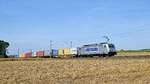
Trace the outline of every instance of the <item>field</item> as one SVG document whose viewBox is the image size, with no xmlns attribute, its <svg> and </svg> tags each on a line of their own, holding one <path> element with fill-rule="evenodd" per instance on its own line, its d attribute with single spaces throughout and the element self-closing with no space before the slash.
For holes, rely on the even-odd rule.
<svg viewBox="0 0 150 84">
<path fill-rule="evenodd" d="M 141 55 L 139 56 L 144 55 L 150 55 L 150 50 L 130 50 L 128 51 L 118 51 L 118 56 L 138 56 Z"/>
<path fill-rule="evenodd" d="M 125 56 L 127 57 L 120 56 L 116 56 L 118 57 L 104 58 L 86 58 L 66 59 L 49 59 L 51 58 L 45 59 L 1 59 L 0 64 L 0 84 L 149 84 L 150 82 L 150 58 L 149 56 L 145 56 L 139 57 L 140 56 L 134 57 L 136 58 L 129 56 L 131 57 Z"/>
</svg>

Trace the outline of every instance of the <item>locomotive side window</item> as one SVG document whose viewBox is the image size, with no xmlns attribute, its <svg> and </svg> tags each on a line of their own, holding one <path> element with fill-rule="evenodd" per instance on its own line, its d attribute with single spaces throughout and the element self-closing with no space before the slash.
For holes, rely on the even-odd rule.
<svg viewBox="0 0 150 84">
<path fill-rule="evenodd" d="M 106 45 L 104 45 L 104 48 L 106 48 Z"/>
</svg>

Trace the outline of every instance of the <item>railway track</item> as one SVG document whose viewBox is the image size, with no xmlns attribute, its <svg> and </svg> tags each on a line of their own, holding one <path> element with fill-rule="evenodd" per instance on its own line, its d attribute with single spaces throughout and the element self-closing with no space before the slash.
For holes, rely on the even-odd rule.
<svg viewBox="0 0 150 84">
<path fill-rule="evenodd" d="M 93 57 L 85 57 L 71 58 L 0 58 L 1 63 L 3 61 L 42 61 L 55 60 L 101 60 L 114 59 L 120 59 L 121 60 L 126 59 L 124 60 L 131 59 L 150 59 L 150 55 L 139 55 L 137 56 L 121 56 L 107 57 L 95 57 L 97 56 Z"/>
</svg>

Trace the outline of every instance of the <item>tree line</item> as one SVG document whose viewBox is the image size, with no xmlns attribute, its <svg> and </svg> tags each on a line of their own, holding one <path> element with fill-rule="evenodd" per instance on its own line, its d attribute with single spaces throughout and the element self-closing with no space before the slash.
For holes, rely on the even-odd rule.
<svg viewBox="0 0 150 84">
<path fill-rule="evenodd" d="M 0 58 L 8 58 L 7 53 L 7 48 L 8 48 L 10 44 L 9 43 L 4 41 L 5 40 L 0 40 Z"/>
</svg>

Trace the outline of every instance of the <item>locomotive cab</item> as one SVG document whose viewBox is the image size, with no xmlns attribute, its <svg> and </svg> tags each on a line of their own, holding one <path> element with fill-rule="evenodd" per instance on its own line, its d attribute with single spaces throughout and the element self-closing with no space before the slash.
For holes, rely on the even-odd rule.
<svg viewBox="0 0 150 84">
<path fill-rule="evenodd" d="M 106 53 L 110 56 L 113 56 L 117 54 L 116 51 L 115 45 L 110 43 L 108 43 L 104 45 L 104 49 L 106 49 Z"/>
</svg>

